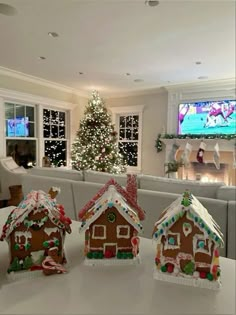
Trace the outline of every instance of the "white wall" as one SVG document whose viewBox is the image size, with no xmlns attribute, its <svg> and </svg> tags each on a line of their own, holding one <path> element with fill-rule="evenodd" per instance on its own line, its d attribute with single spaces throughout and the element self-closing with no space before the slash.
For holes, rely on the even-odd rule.
<svg viewBox="0 0 236 315">
<path fill-rule="evenodd" d="M 157 138 L 158 133 L 162 132 L 163 127 L 166 128 L 167 122 L 167 115 L 168 95 L 166 91 L 160 88 L 157 92 L 148 94 L 132 96 L 115 98 L 109 98 L 104 101 L 108 109 L 112 107 L 131 106 L 144 105 L 143 118 L 142 150 L 142 173 L 163 176 L 164 174 L 164 152 L 157 153 L 155 146 L 155 141 Z"/>
</svg>

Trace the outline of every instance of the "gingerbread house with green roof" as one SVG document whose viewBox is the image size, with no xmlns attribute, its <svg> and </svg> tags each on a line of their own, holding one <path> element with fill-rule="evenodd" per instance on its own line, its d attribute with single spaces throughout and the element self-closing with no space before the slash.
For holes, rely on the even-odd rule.
<svg viewBox="0 0 236 315">
<path fill-rule="evenodd" d="M 223 237 L 219 227 L 207 210 L 191 192 L 186 192 L 165 209 L 158 220 L 155 224 L 153 234 L 153 239 L 157 241 L 157 250 L 155 262 L 154 278 L 165 281 L 208 288 L 216 289 L 220 287 L 219 248 L 224 246 Z"/>
<path fill-rule="evenodd" d="M 50 248 L 58 248 L 58 261 L 61 265 L 65 262 L 64 243 L 66 232 L 71 233 L 71 227 L 70 229 L 71 220 L 65 214 L 63 206 L 56 203 L 56 200 L 46 193 L 42 191 L 31 191 L 21 203 L 15 208 L 11 212 L 2 230 L 1 241 L 5 240 L 8 242 L 10 255 L 10 265 L 8 269 L 8 273 L 26 270 L 34 271 L 35 270 L 42 270 L 42 262 L 48 255 Z"/>
</svg>

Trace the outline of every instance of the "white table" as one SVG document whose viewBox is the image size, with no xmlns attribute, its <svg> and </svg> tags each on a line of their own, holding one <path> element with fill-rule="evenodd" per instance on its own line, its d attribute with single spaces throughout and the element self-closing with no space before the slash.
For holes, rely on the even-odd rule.
<svg viewBox="0 0 236 315">
<path fill-rule="evenodd" d="M 148 239 L 141 238 L 140 251 L 142 261 L 140 265 L 128 266 L 99 266 L 93 267 L 84 265 L 82 256 L 84 239 L 78 233 L 78 222 L 72 222 L 72 234 L 67 237 L 66 246 L 67 257 L 71 268 L 68 273 L 63 275 L 43 276 L 33 279 L 21 280 L 3 284 L 0 290 L 0 314 L 7 314 L 163 314 L 235 314 L 235 267 L 236 261 L 221 257 L 222 279 L 222 288 L 218 291 L 197 288 L 158 281 L 152 278 L 155 252 L 155 243 Z M 8 247 L 6 242 L 0 242 L 0 284 L 4 280 L 8 263 Z M 0 226 L 2 226 L 9 212 L 10 208 L 0 209 Z"/>
</svg>

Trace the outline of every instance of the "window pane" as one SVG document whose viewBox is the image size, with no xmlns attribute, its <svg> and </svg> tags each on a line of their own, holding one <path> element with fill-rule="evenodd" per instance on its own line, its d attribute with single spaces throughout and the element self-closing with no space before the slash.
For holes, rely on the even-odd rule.
<svg viewBox="0 0 236 315">
<path fill-rule="evenodd" d="M 28 135 L 26 136 L 33 137 L 35 136 L 34 131 L 34 126 L 35 124 L 30 122 L 28 125 L 28 130 L 27 131 Z"/>
<path fill-rule="evenodd" d="M 50 121 L 50 111 L 46 109 L 44 109 L 43 112 L 43 123 L 49 123 Z"/>
<path fill-rule="evenodd" d="M 120 129 L 120 132 L 119 139 L 122 140 L 125 138 L 125 129 Z"/>
<path fill-rule="evenodd" d="M 133 127 L 138 128 L 139 126 L 139 116 L 138 115 L 134 115 L 133 118 Z"/>
<path fill-rule="evenodd" d="M 66 141 L 45 141 L 45 151 L 44 155 L 50 158 L 51 164 L 53 164 L 56 166 L 66 165 Z"/>
<path fill-rule="evenodd" d="M 9 137 L 15 137 L 15 120 L 13 119 L 9 119 L 5 121 L 7 122 L 5 124 L 6 128 L 6 136 Z"/>
<path fill-rule="evenodd" d="M 14 104 L 6 103 L 5 104 L 5 118 L 8 119 L 14 119 Z"/>
<path fill-rule="evenodd" d="M 59 112 L 59 124 L 63 126 L 65 125 L 65 113 L 63 112 Z"/>
<path fill-rule="evenodd" d="M 15 105 L 16 111 L 16 118 L 20 118 L 25 117 L 25 106 L 21 105 Z"/>
<path fill-rule="evenodd" d="M 33 165 L 36 165 L 36 141 L 34 140 L 6 140 L 6 152 L 7 156 L 12 156 L 15 161 L 19 166 L 23 166 L 25 168 L 29 168 Z"/>
<path fill-rule="evenodd" d="M 133 130 L 133 135 L 132 140 L 138 140 L 139 133 L 138 135 L 138 129 L 136 128 L 134 129 Z"/>
<path fill-rule="evenodd" d="M 132 126 L 132 116 L 127 116 L 126 119 L 126 126 L 127 128 L 131 128 Z"/>
<path fill-rule="evenodd" d="M 49 138 L 50 136 L 50 126 L 45 124 L 44 123 L 44 128 L 43 132 L 44 138 Z"/>
<path fill-rule="evenodd" d="M 57 111 L 53 111 L 52 109 L 51 114 L 51 123 L 54 124 L 58 124 L 59 122 L 59 112 Z"/>
<path fill-rule="evenodd" d="M 58 130 L 58 126 L 56 125 L 51 125 L 51 138 L 59 138 Z"/>
<path fill-rule="evenodd" d="M 28 117 L 28 120 L 32 122 L 34 122 L 35 121 L 34 116 L 34 107 L 26 106 L 26 117 Z"/>
<path fill-rule="evenodd" d="M 126 138 L 127 140 L 131 140 L 131 130 L 130 129 L 126 129 Z"/>
<path fill-rule="evenodd" d="M 65 138 L 65 127 L 63 126 L 59 126 L 59 138 Z"/>
<path fill-rule="evenodd" d="M 119 146 L 120 152 L 125 158 L 127 162 L 128 166 L 137 166 L 138 158 L 137 151 L 138 153 L 138 144 L 136 143 L 124 142 L 126 143 L 119 143 Z"/>
<path fill-rule="evenodd" d="M 126 118 L 125 116 L 120 116 L 120 128 L 125 128 L 125 124 Z"/>
</svg>

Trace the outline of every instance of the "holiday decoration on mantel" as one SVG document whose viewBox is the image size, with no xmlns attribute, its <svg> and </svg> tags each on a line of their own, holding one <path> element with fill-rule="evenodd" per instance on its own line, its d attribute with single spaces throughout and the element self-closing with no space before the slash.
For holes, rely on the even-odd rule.
<svg viewBox="0 0 236 315">
<path fill-rule="evenodd" d="M 220 154 L 219 145 L 217 142 L 215 146 L 214 146 L 213 161 L 215 165 L 217 170 L 220 170 Z"/>
<path fill-rule="evenodd" d="M 196 158 L 198 162 L 202 164 L 204 163 L 203 158 L 204 153 L 206 149 L 206 145 L 207 146 L 205 142 L 201 141 L 197 154 Z"/>
<path fill-rule="evenodd" d="M 156 140 L 155 146 L 157 150 L 157 152 L 161 152 L 163 149 L 163 144 L 162 139 L 166 139 L 181 140 L 198 140 L 196 139 L 203 140 L 210 140 L 214 139 L 225 140 L 231 140 L 236 139 L 236 134 L 197 134 L 199 135 L 191 134 L 178 135 L 176 134 L 158 134 L 158 136 Z"/>
<path fill-rule="evenodd" d="M 157 241 L 157 250 L 155 260 L 156 267 L 154 271 L 154 279 L 186 285 L 195 286 L 212 289 L 217 289 L 221 286 L 220 277 L 221 269 L 220 271 L 219 251 L 220 247 L 224 247 L 223 235 L 219 227 L 207 210 L 189 191 L 185 191 L 182 195 L 163 211 L 157 222 L 155 224 L 153 234 L 153 239 Z"/>
<path fill-rule="evenodd" d="M 93 91 L 92 96 L 85 110 L 84 117 L 80 122 L 80 127 L 74 142 L 72 145 L 72 165 L 75 170 L 83 170 L 90 169 L 92 170 L 110 173 L 122 173 L 126 170 L 123 156 L 119 152 L 117 141 L 117 134 L 111 121 L 111 118 L 104 104 L 104 102 L 100 97 L 98 91 Z"/>
<path fill-rule="evenodd" d="M 176 157 L 179 149 L 179 144 L 178 146 L 175 142 L 172 146 L 171 150 L 168 157 L 168 162 L 164 164 L 167 168 L 166 172 L 165 173 L 169 175 L 171 173 L 177 172 L 179 168 L 179 167 L 183 166 L 183 165 L 182 161 L 177 161 Z"/>
<path fill-rule="evenodd" d="M 64 249 L 64 244 L 66 232 L 71 233 L 70 223 L 72 223 L 71 219 L 66 216 L 63 206 L 56 203 L 55 198 L 59 188 L 53 187 L 48 194 L 42 191 L 31 191 L 21 203 L 10 213 L 6 222 L 2 230 L 0 241 L 7 240 L 9 246 L 10 258 L 10 264 L 7 272 L 13 276 L 13 281 L 17 277 L 25 277 L 27 272 L 39 270 L 40 274 L 46 268 L 46 274 L 51 273 L 51 269 L 56 269 L 57 273 L 65 273 L 63 265 L 66 261 Z"/>
</svg>

